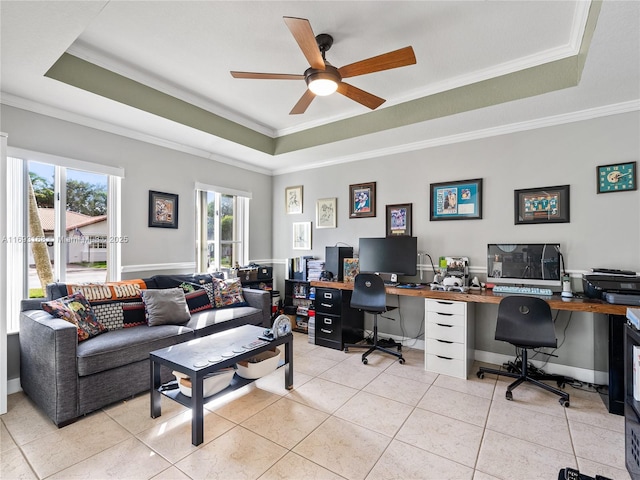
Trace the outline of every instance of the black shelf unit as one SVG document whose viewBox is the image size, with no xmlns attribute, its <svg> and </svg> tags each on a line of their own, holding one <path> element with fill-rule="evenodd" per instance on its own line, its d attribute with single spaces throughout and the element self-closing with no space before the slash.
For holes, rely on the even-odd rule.
<svg viewBox="0 0 640 480">
<path fill-rule="evenodd" d="M 308 312 L 313 306 L 314 287 L 311 287 L 310 282 L 305 280 L 291 279 L 286 279 L 285 284 L 284 313 L 290 317 L 293 330 L 302 333 L 308 333 L 308 324 L 309 316 Z"/>
<path fill-rule="evenodd" d="M 624 328 L 625 332 L 624 339 L 624 382 L 625 402 L 624 406 L 625 426 L 625 461 L 626 467 L 632 479 L 636 480 L 640 479 L 640 402 L 634 398 L 633 391 L 633 376 L 634 378 L 633 365 L 634 361 L 633 354 L 633 346 L 640 346 L 640 332 L 632 326 L 627 324 Z"/>
</svg>

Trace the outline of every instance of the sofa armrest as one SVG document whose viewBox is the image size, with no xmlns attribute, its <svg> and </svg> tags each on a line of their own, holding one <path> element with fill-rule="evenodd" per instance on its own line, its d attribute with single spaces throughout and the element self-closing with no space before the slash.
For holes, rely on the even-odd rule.
<svg viewBox="0 0 640 480">
<path fill-rule="evenodd" d="M 246 302 L 252 307 L 262 310 L 263 318 L 262 325 L 266 328 L 271 328 L 271 296 L 270 291 L 257 289 L 243 288 L 243 295 Z"/>
<path fill-rule="evenodd" d="M 26 394 L 51 418 L 56 425 L 61 426 L 78 416 L 78 408 L 77 404 L 78 378 L 76 363 L 77 351 L 77 328 L 69 322 L 54 317 L 42 310 L 27 310 L 20 313 L 20 330 L 19 334 L 20 350 L 20 373 L 21 385 Z"/>
</svg>

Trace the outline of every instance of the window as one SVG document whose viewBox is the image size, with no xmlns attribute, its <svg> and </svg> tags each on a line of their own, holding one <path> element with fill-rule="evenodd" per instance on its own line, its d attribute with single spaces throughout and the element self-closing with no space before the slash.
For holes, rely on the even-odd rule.
<svg viewBox="0 0 640 480">
<path fill-rule="evenodd" d="M 196 223 L 197 233 L 197 259 L 199 271 L 218 271 L 232 268 L 237 265 L 245 265 L 248 260 L 248 211 L 250 194 L 220 187 L 197 184 L 196 190 L 197 219 Z"/>
<path fill-rule="evenodd" d="M 8 304 L 8 332 L 18 331 L 19 303 L 23 298 L 38 298 L 46 295 L 43 285 L 51 281 L 96 282 L 118 280 L 120 276 L 120 236 L 119 206 L 122 169 L 30 152 L 9 149 L 17 158 L 10 157 L 7 161 L 8 184 L 12 185 L 12 198 L 16 200 L 5 213 L 8 219 L 7 246 L 11 262 L 4 273 Z M 32 197 L 36 203 L 29 202 Z"/>
</svg>

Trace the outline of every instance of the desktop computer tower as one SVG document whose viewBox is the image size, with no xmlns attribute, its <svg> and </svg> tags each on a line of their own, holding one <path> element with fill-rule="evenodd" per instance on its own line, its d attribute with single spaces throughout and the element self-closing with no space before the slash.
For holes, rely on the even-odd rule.
<svg viewBox="0 0 640 480">
<path fill-rule="evenodd" d="M 325 270 L 330 272 L 333 274 L 333 278 L 338 281 L 343 281 L 344 275 L 344 258 L 353 258 L 353 247 L 347 247 L 327 246 L 325 254 Z"/>
</svg>

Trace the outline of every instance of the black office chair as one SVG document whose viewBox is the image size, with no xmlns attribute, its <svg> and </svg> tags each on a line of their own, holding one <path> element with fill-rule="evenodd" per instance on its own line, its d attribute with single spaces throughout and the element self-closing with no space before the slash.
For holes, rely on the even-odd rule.
<svg viewBox="0 0 640 480">
<path fill-rule="evenodd" d="M 569 407 L 569 394 L 559 389 L 542 382 L 541 380 L 555 380 L 559 388 L 565 385 L 565 380 L 564 376 L 530 374 L 528 370 L 528 349 L 543 347 L 557 348 L 554 324 L 550 308 L 547 302 L 541 298 L 524 296 L 507 296 L 499 304 L 495 339 L 508 342 L 521 349 L 522 353 L 522 367 L 509 369 L 518 371 L 507 371 L 481 367 L 477 373 L 478 378 L 483 378 L 485 373 L 500 375 L 518 379 L 507 387 L 505 397 L 509 400 L 513 399 L 512 390 L 524 382 L 529 382 L 559 396 L 559 401 L 562 406 Z"/>
<path fill-rule="evenodd" d="M 368 313 L 373 314 L 374 318 L 373 327 L 373 335 L 372 344 L 345 344 L 344 351 L 347 353 L 349 348 L 369 348 L 362 356 L 362 361 L 365 365 L 368 363 L 367 356 L 374 351 L 381 351 L 389 354 L 398 357 L 400 363 L 404 365 L 405 361 L 401 352 L 401 344 L 392 340 L 384 342 L 384 345 L 379 342 L 377 332 L 378 334 L 377 320 L 378 314 L 383 313 L 387 311 L 386 302 L 386 292 L 384 282 L 381 277 L 375 274 L 361 273 L 355 277 L 353 293 L 351 299 L 350 306 Z M 389 348 L 397 348 L 397 351 L 392 350 Z"/>
</svg>

